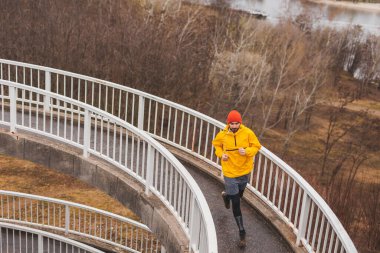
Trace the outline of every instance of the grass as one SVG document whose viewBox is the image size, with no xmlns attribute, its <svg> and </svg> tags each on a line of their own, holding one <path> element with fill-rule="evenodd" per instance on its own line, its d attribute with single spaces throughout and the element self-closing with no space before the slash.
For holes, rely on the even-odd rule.
<svg viewBox="0 0 380 253">
<path fill-rule="evenodd" d="M 139 217 L 119 202 L 101 191 L 75 178 L 37 164 L 31 162 L 10 157 L 0 154 L 0 189 L 38 195 L 60 199 L 82 204 L 108 211 L 126 217 L 139 221 Z"/>
<path fill-rule="evenodd" d="M 358 100 L 353 102 L 353 104 L 362 107 L 363 109 L 367 109 L 376 111 L 380 111 L 380 102 L 378 101 L 368 100 L 364 99 L 362 100 Z"/>
<path fill-rule="evenodd" d="M 317 188 L 318 180 L 320 180 L 321 162 L 323 157 L 324 145 L 323 143 L 325 138 L 328 125 L 328 115 L 325 107 L 318 110 L 313 117 L 311 127 L 309 131 L 300 131 L 296 133 L 291 142 L 289 149 L 286 154 L 282 159 L 297 171 L 315 187 Z M 380 151 L 368 153 L 369 159 L 363 163 L 358 172 L 356 179 L 357 182 L 367 184 L 379 184 L 380 180 Z M 267 134 L 267 138 L 263 141 L 263 145 L 268 148 L 277 155 L 281 154 L 282 150 L 282 139 L 286 133 L 281 130 L 272 130 Z M 340 151 L 335 150 L 331 155 L 330 160 L 333 161 L 337 159 Z M 370 101 L 378 106 L 380 102 L 374 101 Z M 368 107 L 367 103 L 362 102 L 363 107 Z M 326 173 L 329 176 L 330 171 L 327 168 Z M 354 113 L 358 110 L 351 110 Z M 380 113 L 380 109 L 376 112 Z"/>
<path fill-rule="evenodd" d="M 374 154 L 371 154 L 369 160 L 364 163 L 358 174 L 357 179 L 360 182 L 371 184 L 380 184 L 380 152 L 378 152 Z"/>
</svg>

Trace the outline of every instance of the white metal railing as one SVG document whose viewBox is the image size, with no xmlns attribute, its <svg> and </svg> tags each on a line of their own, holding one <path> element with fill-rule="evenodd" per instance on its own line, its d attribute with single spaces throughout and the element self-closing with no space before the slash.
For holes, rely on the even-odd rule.
<svg viewBox="0 0 380 253">
<path fill-rule="evenodd" d="M 142 183 L 145 187 L 147 195 L 151 192 L 158 196 L 174 215 L 189 239 L 192 252 L 217 252 L 217 245 L 215 228 L 209 208 L 203 195 L 195 181 L 179 161 L 160 144 L 147 134 L 122 120 L 100 109 L 73 99 L 12 81 L 7 81 L 0 78 L 0 124 L 8 125 L 11 131 L 23 130 L 49 137 L 82 149 L 85 157 L 91 154 L 99 157 L 122 169 Z"/>
<path fill-rule="evenodd" d="M 219 160 L 215 155 L 211 142 L 215 136 L 225 125 L 221 122 L 189 108 L 144 92 L 106 81 L 65 71 L 29 64 L 5 60 L 0 60 L 0 78 L 6 80 L 12 80 L 26 85 L 33 86 L 76 99 L 104 110 L 148 132 L 155 138 L 184 151 L 220 169 Z M 308 252 L 346 252 L 353 253 L 357 251 L 351 239 L 331 209 L 316 191 L 291 167 L 264 147 L 263 146 L 256 158 L 254 174 L 252 174 L 248 188 L 264 201 L 269 206 L 292 228 L 297 237 L 296 245 L 303 244 Z"/>
<path fill-rule="evenodd" d="M 0 222 L 0 253 L 23 252 L 74 252 L 78 253 L 80 252 L 102 253 L 104 252 L 97 249 L 76 241 L 54 234 L 39 230 L 12 224 Z"/>
<path fill-rule="evenodd" d="M 64 232 L 66 235 L 71 234 L 77 235 L 104 242 L 121 248 L 131 252 L 160 252 L 160 244 L 146 225 L 124 217 L 105 211 L 91 207 L 67 201 L 40 196 L 16 192 L 0 190 L 0 221 L 11 222 L 24 225 L 32 225 L 57 231 Z"/>
</svg>

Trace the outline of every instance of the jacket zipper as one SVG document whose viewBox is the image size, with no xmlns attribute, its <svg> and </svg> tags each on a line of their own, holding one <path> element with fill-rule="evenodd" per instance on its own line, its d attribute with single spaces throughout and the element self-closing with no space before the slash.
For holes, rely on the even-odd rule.
<svg viewBox="0 0 380 253">
<path fill-rule="evenodd" d="M 235 147 L 237 147 L 236 139 L 236 135 L 234 135 Z"/>
</svg>

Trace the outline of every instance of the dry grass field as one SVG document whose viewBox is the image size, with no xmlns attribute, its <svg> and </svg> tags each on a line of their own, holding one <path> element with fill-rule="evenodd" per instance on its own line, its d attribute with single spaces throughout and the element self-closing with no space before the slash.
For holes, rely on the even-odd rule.
<svg viewBox="0 0 380 253">
<path fill-rule="evenodd" d="M 300 131 L 295 135 L 291 145 L 284 159 L 287 163 L 297 170 L 301 175 L 311 181 L 317 178 L 320 172 L 321 162 L 323 154 L 324 144 L 323 142 L 326 135 L 327 128 L 329 123 L 325 112 L 322 109 L 312 120 L 313 122 L 310 131 Z M 380 184 L 380 152 L 371 150 L 368 154 L 368 158 L 361 167 L 358 172 L 356 179 L 359 183 L 370 184 Z M 380 119 L 380 101 L 368 100 L 362 99 L 348 105 L 347 109 L 353 113 L 363 111 L 367 111 L 371 117 Z M 282 145 L 278 140 L 282 138 L 286 134 L 278 130 L 277 130 L 275 131 L 271 131 L 267 138 L 263 141 L 264 145 L 277 154 L 281 151 Z M 339 152 L 332 154 L 332 160 L 339 156 Z M 374 135 L 376 133 L 368 133 L 368 135 Z"/>
<path fill-rule="evenodd" d="M 38 195 L 60 199 L 82 204 L 108 211 L 117 214 L 136 220 L 140 218 L 120 203 L 103 192 L 79 180 L 51 169 L 45 167 L 31 162 L 6 156 L 0 154 L 0 189 Z"/>
</svg>

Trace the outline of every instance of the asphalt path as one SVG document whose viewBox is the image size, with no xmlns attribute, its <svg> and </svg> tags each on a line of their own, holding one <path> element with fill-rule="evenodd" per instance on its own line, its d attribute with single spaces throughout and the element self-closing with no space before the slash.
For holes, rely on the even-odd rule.
<svg viewBox="0 0 380 253">
<path fill-rule="evenodd" d="M 188 170 L 198 184 L 202 191 L 210 208 L 216 228 L 218 245 L 218 249 L 220 253 L 250 252 L 251 253 L 279 253 L 292 252 L 285 240 L 264 217 L 242 199 L 241 204 L 241 209 L 243 217 L 244 226 L 246 231 L 246 237 L 247 245 L 245 249 L 240 249 L 237 245 L 239 241 L 239 235 L 238 228 L 234 219 L 232 211 L 232 208 L 228 209 L 225 208 L 221 195 L 224 188 L 222 184 L 190 164 L 181 161 Z"/>
</svg>

